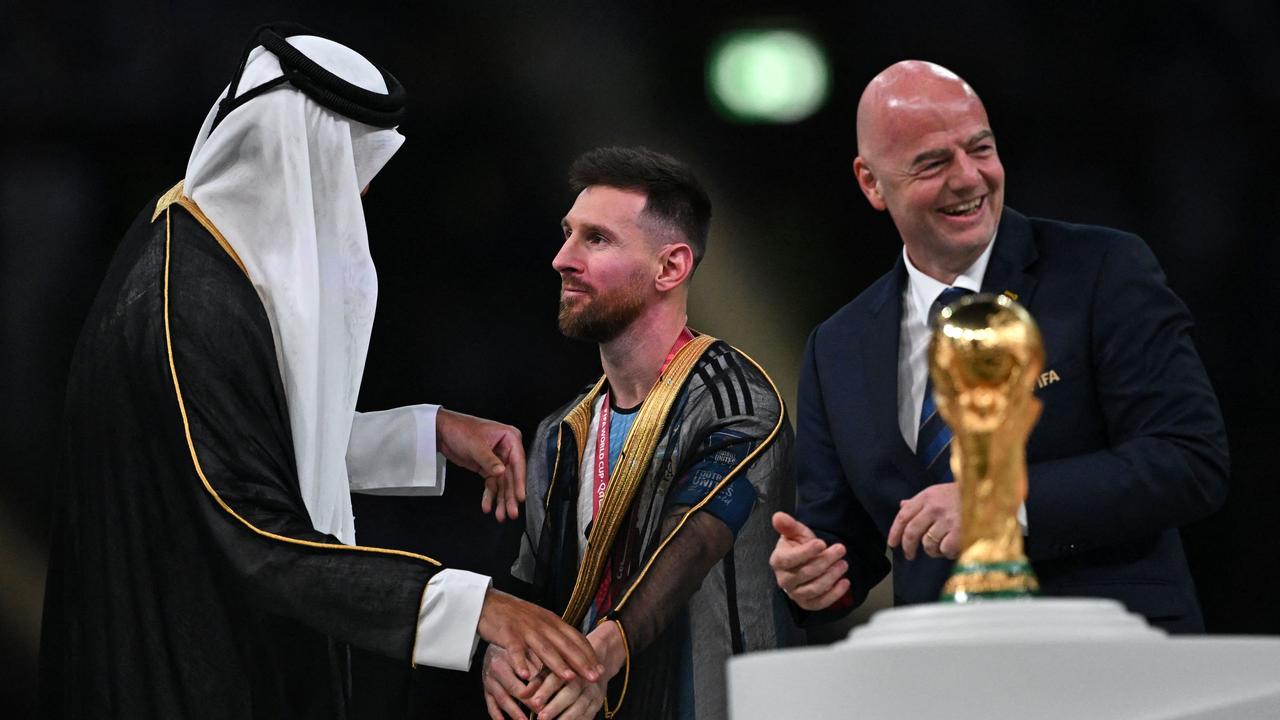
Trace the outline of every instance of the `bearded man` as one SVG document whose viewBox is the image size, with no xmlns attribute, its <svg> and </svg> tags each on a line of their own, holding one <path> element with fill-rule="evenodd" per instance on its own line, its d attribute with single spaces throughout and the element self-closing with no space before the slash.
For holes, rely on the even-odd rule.
<svg viewBox="0 0 1280 720">
<path fill-rule="evenodd" d="M 543 717 L 590 718 L 603 704 L 609 716 L 726 718 L 725 661 L 733 654 L 776 647 L 789 639 L 790 630 L 767 560 L 773 541 L 770 513 L 792 506 L 794 493 L 789 474 L 792 433 L 777 389 L 761 367 L 731 345 L 687 329 L 688 281 L 706 248 L 711 203 L 695 177 L 675 159 L 644 149 L 605 148 L 589 152 L 573 163 L 569 178 L 578 198 L 562 222 L 564 242 L 552 265 L 562 278 L 559 323 L 565 335 L 598 343 L 604 376 L 540 424 L 528 454 L 527 530 L 512 574 L 532 585 L 533 600 L 584 631 L 606 670 L 600 682 L 565 681 L 551 674 L 525 684 L 510 671 L 510 653 L 492 647 L 486 656 L 486 699 L 491 717 L 524 717 L 523 703 Z"/>
</svg>

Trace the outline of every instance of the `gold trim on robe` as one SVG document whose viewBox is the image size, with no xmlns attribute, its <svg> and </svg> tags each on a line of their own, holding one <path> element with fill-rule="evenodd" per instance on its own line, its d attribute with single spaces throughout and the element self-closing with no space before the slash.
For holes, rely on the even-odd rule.
<svg viewBox="0 0 1280 720">
<path fill-rule="evenodd" d="M 158 201 L 151 220 L 153 222 L 172 205 L 176 204 L 187 210 L 197 222 L 209 232 L 245 275 L 249 276 L 245 266 L 233 248 L 218 229 L 193 200 L 184 195 L 184 180 L 180 180 L 177 184 L 168 190 Z"/>
<path fill-rule="evenodd" d="M 744 352 L 734 348 L 740 354 L 754 365 L 768 382 L 778 400 L 779 414 L 777 422 L 766 439 L 732 469 L 697 503 L 688 509 L 677 524 L 658 546 L 643 567 L 635 576 L 626 592 L 622 595 L 613 608 L 615 612 L 620 611 L 659 556 L 692 515 L 712 500 L 716 495 L 760 454 L 772 444 L 785 421 L 784 403 L 776 385 L 760 365 Z"/>
<path fill-rule="evenodd" d="M 166 229 L 165 260 L 163 284 L 163 315 L 167 358 L 189 453 L 195 470 L 205 489 L 220 508 L 257 535 L 286 543 L 318 549 L 354 551 L 390 556 L 397 556 L 425 562 L 441 568 L 441 562 L 427 556 L 402 550 L 318 542 L 293 538 L 258 528 L 238 513 L 219 495 L 205 475 L 193 440 L 184 397 L 181 387 L 175 361 L 171 334 L 169 305 L 171 231 L 171 221 L 170 210 L 173 204 L 180 205 L 190 212 L 196 205 L 181 196 L 181 182 L 162 197 L 163 208 L 158 203 L 156 217 L 165 212 Z M 202 213 L 196 207 L 193 214 L 202 225 L 214 235 L 240 265 L 239 260 L 219 233 Z"/>
<path fill-rule="evenodd" d="M 579 626 L 598 589 L 606 562 L 635 494 L 647 472 L 670 411 L 694 366 L 716 339 L 707 335 L 698 335 L 680 349 L 645 398 L 627 435 L 615 464 L 613 474 L 587 539 L 587 548 L 581 560 L 571 597 L 561 617 L 573 627 Z M 596 385 L 565 419 L 574 433 L 579 449 L 583 448 L 590 425 L 591 410 L 605 383 L 604 377 Z"/>
</svg>

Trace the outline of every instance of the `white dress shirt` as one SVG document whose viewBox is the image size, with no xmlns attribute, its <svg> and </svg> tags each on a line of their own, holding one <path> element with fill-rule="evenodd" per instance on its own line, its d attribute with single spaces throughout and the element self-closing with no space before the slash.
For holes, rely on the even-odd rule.
<svg viewBox="0 0 1280 720">
<path fill-rule="evenodd" d="M 990 242 L 979 258 L 948 286 L 924 273 L 913 265 L 904 246 L 903 254 L 908 276 L 902 299 L 902 314 L 899 339 L 898 374 L 898 415 L 900 430 L 904 439 L 914 453 L 916 447 L 920 416 L 928 373 L 927 351 L 931 335 L 929 311 L 942 292 L 950 287 L 963 288 L 975 292 L 979 292 L 994 243 Z"/>
<path fill-rule="evenodd" d="M 901 435 L 908 446 L 915 453 L 921 412 L 928 373 L 927 351 L 931 335 L 929 312 L 941 293 L 949 287 L 963 288 L 975 292 L 980 291 L 994 245 L 994 237 L 977 260 L 967 268 L 948 286 L 926 274 L 914 266 L 904 247 L 903 256 L 908 275 L 902 298 L 902 315 L 900 327 L 898 365 L 898 418 Z M 1017 519 L 1025 535 L 1027 531 L 1025 503 L 1019 506 Z"/>
</svg>

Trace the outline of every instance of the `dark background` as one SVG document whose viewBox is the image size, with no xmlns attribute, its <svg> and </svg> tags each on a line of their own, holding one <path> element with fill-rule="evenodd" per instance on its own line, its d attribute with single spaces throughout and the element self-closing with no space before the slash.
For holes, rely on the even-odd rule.
<svg viewBox="0 0 1280 720">
<path fill-rule="evenodd" d="M 250 30 L 261 21 L 294 18 L 344 42 L 395 72 L 412 96 L 404 147 L 377 179 L 365 203 L 372 251 L 380 272 L 380 301 L 361 399 L 362 410 L 427 401 L 513 423 L 525 431 L 600 371 L 593 348 L 559 338 L 554 321 L 558 280 L 548 265 L 559 243 L 558 220 L 571 203 L 564 170 L 578 153 L 601 144 L 645 144 L 683 158 L 701 174 L 717 207 L 709 253 L 695 283 L 690 322 L 739 346 L 769 368 L 789 401 L 807 331 L 885 271 L 901 248 L 887 216 L 869 210 L 851 176 L 855 100 L 868 79 L 892 61 L 910 57 L 937 61 L 966 77 L 988 105 L 1007 175 L 1006 203 L 1027 214 L 1112 226 L 1142 234 L 1197 320 L 1197 344 L 1221 400 L 1232 445 L 1232 490 L 1225 509 L 1183 532 L 1211 633 L 1280 633 L 1279 491 L 1271 457 L 1280 444 L 1276 417 L 1280 200 L 1280 8 L 1273 2 L 846 3 L 843 10 L 721 2 L 681 5 L 446 3 L 221 3 L 204 6 L 154 3 L 0 6 L 0 478 L 0 708 L 25 716 L 32 700 L 57 432 L 66 370 L 76 334 L 115 244 L 144 202 L 180 178 L 200 122 L 231 73 Z M 704 67 L 709 47 L 727 29 L 776 25 L 807 30 L 824 46 L 832 66 L 831 97 L 816 115 L 792 126 L 738 125 L 720 117 L 706 97 Z M 503 578 L 519 528 L 480 517 L 478 484 L 454 469 L 445 499 L 359 498 L 356 506 L 362 542 L 400 545 Z M 363 657 L 359 668 L 380 690 L 358 698 L 366 709 L 453 717 L 444 698 L 460 695 L 479 708 L 474 675 L 419 673 Z"/>
</svg>

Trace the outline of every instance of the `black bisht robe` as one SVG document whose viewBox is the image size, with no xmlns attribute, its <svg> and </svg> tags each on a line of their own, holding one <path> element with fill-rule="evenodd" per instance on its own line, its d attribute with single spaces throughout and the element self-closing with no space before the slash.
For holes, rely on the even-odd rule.
<svg viewBox="0 0 1280 720">
<path fill-rule="evenodd" d="M 618 599 L 611 614 L 624 629 L 631 666 L 610 680 L 609 705 L 622 704 L 615 718 L 647 720 L 728 718 L 726 662 L 735 655 L 787 646 L 798 638 L 768 560 L 778 536 L 770 524 L 774 512 L 794 509 L 795 488 L 790 466 L 793 436 L 780 393 L 761 367 L 736 348 L 715 339 L 682 379 L 671 381 L 678 389 L 663 423 L 651 429 L 659 434 L 610 551 Z M 580 470 L 595 400 L 604 387 L 603 381 L 542 421 L 532 441 L 527 475 L 526 532 L 512 575 L 530 584 L 530 599 L 555 612 L 567 615 L 583 565 L 578 538 L 591 532 L 578 521 Z M 630 432 L 643 431 L 641 415 Z M 593 596 L 599 584 L 588 585 Z"/>
<path fill-rule="evenodd" d="M 252 718 L 345 717 L 348 697 L 348 644 L 410 662 L 423 588 L 440 566 L 425 556 L 344 545 L 314 529 L 300 494 L 287 409 L 269 322 L 258 296 L 237 260 L 190 210 L 174 203 L 157 213 L 150 204 L 126 233 L 85 323 L 71 365 L 45 606 L 40 666 L 41 716 L 52 718 Z"/>
</svg>

